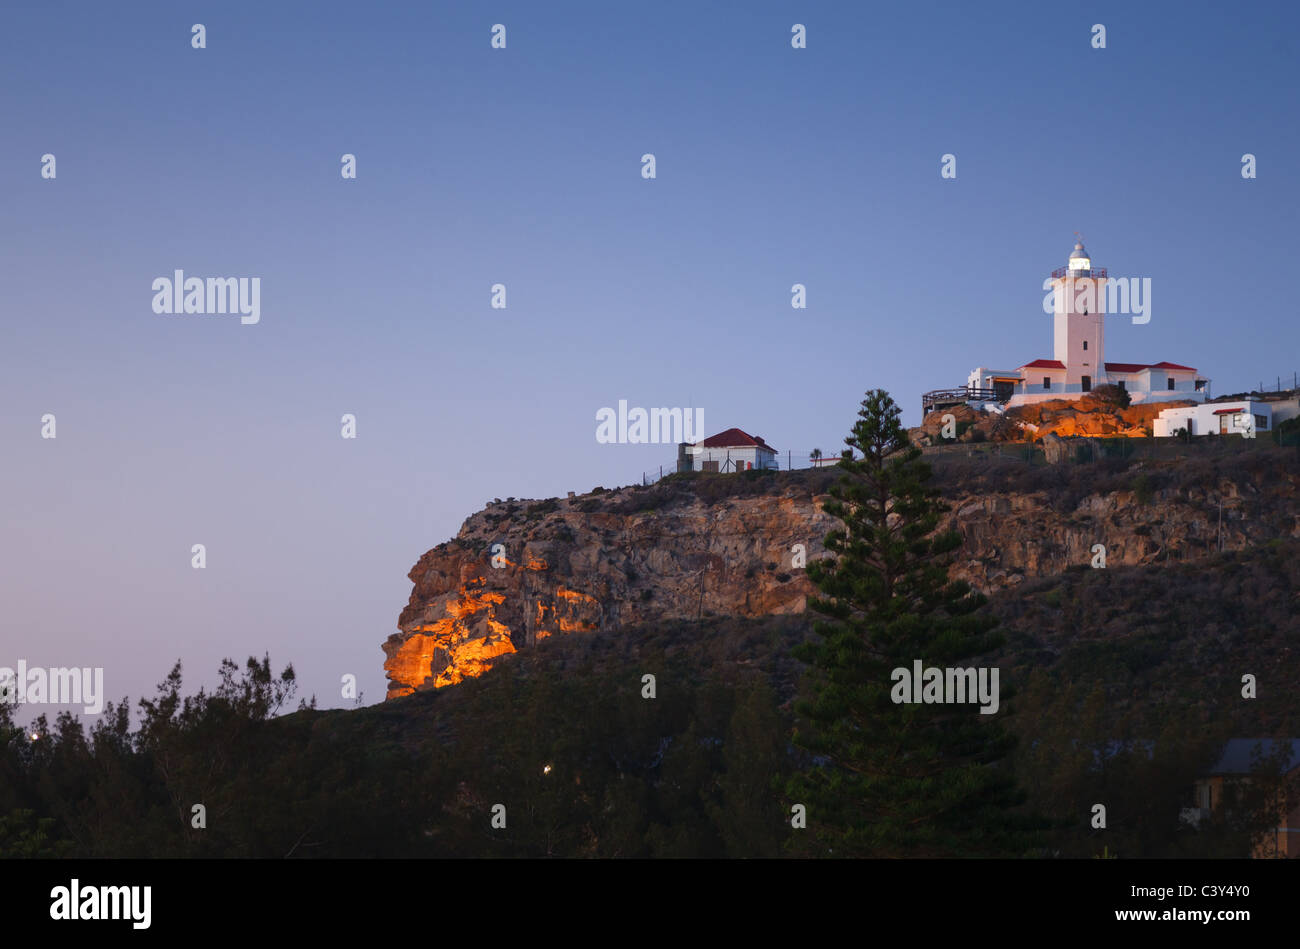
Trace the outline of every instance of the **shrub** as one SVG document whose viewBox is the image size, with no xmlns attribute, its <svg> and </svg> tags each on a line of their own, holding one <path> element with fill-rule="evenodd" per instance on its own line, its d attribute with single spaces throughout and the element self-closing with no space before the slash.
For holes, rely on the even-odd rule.
<svg viewBox="0 0 1300 949">
<path fill-rule="evenodd" d="M 1139 504 L 1145 505 L 1150 503 L 1154 495 L 1154 491 L 1150 479 L 1147 474 L 1144 472 L 1137 475 L 1133 480 L 1131 484 L 1131 489 L 1134 493 Z"/>
<path fill-rule="evenodd" d="M 1116 385 L 1110 384 L 1105 384 L 1093 388 L 1091 392 L 1094 397 L 1106 403 L 1127 409 L 1131 404 L 1131 397 L 1127 390 Z"/>
</svg>

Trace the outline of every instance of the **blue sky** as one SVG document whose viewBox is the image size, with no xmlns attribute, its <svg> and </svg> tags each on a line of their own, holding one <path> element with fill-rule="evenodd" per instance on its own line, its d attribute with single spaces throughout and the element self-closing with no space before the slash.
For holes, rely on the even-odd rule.
<svg viewBox="0 0 1300 949">
<path fill-rule="evenodd" d="M 340 705 L 339 676 L 357 674 L 368 703 L 383 697 L 382 643 L 410 593 L 409 567 L 491 497 L 542 497 L 628 483 L 674 459 L 673 446 L 598 445 L 595 412 L 614 405 L 703 407 L 709 432 L 739 426 L 785 451 L 839 450 L 866 388 L 888 388 L 916 424 L 922 390 L 960 384 L 974 365 L 1013 366 L 1052 354 L 1041 284 L 1082 231 L 1096 264 L 1153 281 L 1152 321 L 1108 320 L 1109 359 L 1196 365 L 1222 394 L 1300 370 L 1296 306 L 1287 291 L 1296 251 L 1298 10 L 1294 4 L 902 4 L 738 3 L 699 4 L 46 4 L 0 10 L 3 335 L 0 339 L 1 664 L 104 665 L 109 695 L 139 697 L 182 657 L 190 683 L 211 682 L 219 659 L 269 651 L 276 665 L 291 660 L 323 706 Z M 262 278 L 261 322 L 152 313 L 152 279 L 172 273 Z M 207 545 L 208 569 L 190 569 L 191 544 Z M 790 48 L 791 24 L 807 25 L 808 49 Z M 807 285 L 808 309 L 790 308 L 791 284 Z M 508 309 L 489 307 L 489 287 L 507 285 Z M 57 415 L 58 439 L 40 439 L 42 414 Z M 358 439 L 339 438 L 342 414 L 356 414 Z M 357 180 L 339 177 L 342 154 L 357 155 Z M 507 49 L 490 49 L 492 24 L 507 25 Z M 640 155 L 656 154 L 657 179 L 641 179 Z M 1241 179 L 1242 154 L 1257 155 L 1258 179 Z M 207 26 L 207 49 L 190 48 L 191 24 Z M 942 154 L 957 156 L 957 179 L 940 178 Z M 1107 26 L 1107 49 L 1091 48 L 1091 24 Z M 44 153 L 56 155 L 57 179 L 40 178 Z"/>
</svg>

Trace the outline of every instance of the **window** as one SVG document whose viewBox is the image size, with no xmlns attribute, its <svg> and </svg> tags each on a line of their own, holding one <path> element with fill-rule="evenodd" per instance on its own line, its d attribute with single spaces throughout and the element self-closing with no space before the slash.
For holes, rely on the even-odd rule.
<svg viewBox="0 0 1300 949">
<path fill-rule="evenodd" d="M 1088 341 L 1084 339 L 1083 344 L 1083 350 L 1086 351 L 1088 350 Z"/>
<path fill-rule="evenodd" d="M 1081 388 L 1083 392 L 1088 392 L 1091 388 L 1091 378 L 1087 375 L 1083 375 L 1081 378 Z"/>
<path fill-rule="evenodd" d="M 1043 376 L 1043 390 L 1050 390 L 1051 386 L 1051 378 L 1047 376 Z"/>
<path fill-rule="evenodd" d="M 1174 377 L 1167 377 L 1167 388 L 1171 391 L 1175 389 L 1175 381 Z"/>
<path fill-rule="evenodd" d="M 1124 391 L 1126 390 L 1126 380 L 1117 380 L 1115 384 L 1119 390 Z"/>
<path fill-rule="evenodd" d="M 1268 420 L 1266 416 L 1262 415 L 1255 415 L 1254 417 L 1256 430 L 1267 430 L 1268 426 Z"/>
<path fill-rule="evenodd" d="M 1199 379 L 1195 381 L 1195 391 L 1204 391 L 1206 384 L 1207 380 Z"/>
</svg>

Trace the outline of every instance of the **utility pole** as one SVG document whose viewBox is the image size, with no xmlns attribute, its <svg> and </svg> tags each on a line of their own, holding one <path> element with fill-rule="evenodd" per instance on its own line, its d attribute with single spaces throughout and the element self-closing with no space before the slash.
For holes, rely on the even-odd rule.
<svg viewBox="0 0 1300 949">
<path fill-rule="evenodd" d="M 1222 495 L 1219 499 L 1218 535 L 1218 551 L 1222 553 Z"/>
</svg>

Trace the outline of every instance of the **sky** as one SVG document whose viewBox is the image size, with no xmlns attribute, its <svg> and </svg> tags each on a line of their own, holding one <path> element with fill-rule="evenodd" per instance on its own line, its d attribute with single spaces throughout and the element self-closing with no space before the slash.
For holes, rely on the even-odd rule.
<svg viewBox="0 0 1300 949">
<path fill-rule="evenodd" d="M 410 595 L 409 568 L 491 498 L 541 498 L 633 483 L 675 460 L 675 446 L 598 443 L 595 413 L 616 405 L 702 408 L 708 433 L 739 426 L 799 461 L 813 448 L 838 453 L 866 389 L 886 388 L 916 425 L 923 390 L 962 385 L 974 366 L 1009 368 L 1053 354 L 1042 283 L 1082 234 L 1096 266 L 1152 281 L 1151 320 L 1107 319 L 1109 360 L 1194 365 L 1221 395 L 1300 371 L 1296 306 L 1287 292 L 1298 247 L 1300 7 L 1289 3 L 619 3 L 172 3 L 4 5 L 0 19 L 0 665 L 103 667 L 108 697 L 139 699 L 182 659 L 188 689 L 214 684 L 220 658 L 268 654 L 325 707 L 345 707 L 340 678 L 355 674 L 367 705 L 383 698 L 382 644 Z M 153 312 L 154 278 L 187 276 L 260 278 L 260 319 Z M 792 25 L 805 25 L 807 48 L 791 48 Z M 506 308 L 491 307 L 492 285 L 506 285 Z M 343 415 L 356 416 L 356 439 L 341 438 Z M 1257 178 L 1242 178 L 1242 155 L 1255 155 Z M 356 156 L 356 179 L 341 176 L 342 155 Z M 793 284 L 806 286 L 806 308 L 791 307 Z M 57 438 L 41 438 L 44 415 L 55 415 Z M 505 25 L 506 48 L 492 48 L 493 24 Z M 943 155 L 955 156 L 956 178 L 941 177 Z M 642 155 L 655 155 L 655 178 L 642 177 Z M 206 27 L 206 49 L 190 45 L 197 23 Z M 1094 23 L 1106 27 L 1106 48 L 1093 48 Z M 55 155 L 55 178 L 42 177 L 43 155 Z M 208 565 L 190 566 L 200 542 Z"/>
</svg>

